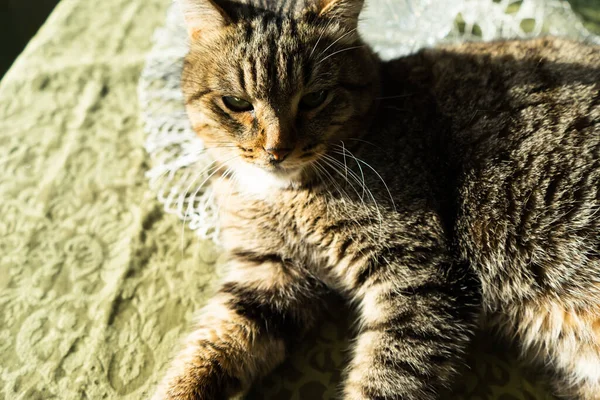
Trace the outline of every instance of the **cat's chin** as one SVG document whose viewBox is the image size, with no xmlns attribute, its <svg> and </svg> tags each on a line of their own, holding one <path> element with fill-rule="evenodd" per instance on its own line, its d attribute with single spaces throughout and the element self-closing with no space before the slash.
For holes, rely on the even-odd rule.
<svg viewBox="0 0 600 400">
<path fill-rule="evenodd" d="M 281 168 L 272 168 L 266 169 L 251 164 L 243 163 L 239 163 L 233 167 L 238 185 L 246 192 L 256 195 L 265 195 L 275 190 L 284 189 L 298 186 L 301 184 L 302 168 L 289 169 Z"/>
</svg>

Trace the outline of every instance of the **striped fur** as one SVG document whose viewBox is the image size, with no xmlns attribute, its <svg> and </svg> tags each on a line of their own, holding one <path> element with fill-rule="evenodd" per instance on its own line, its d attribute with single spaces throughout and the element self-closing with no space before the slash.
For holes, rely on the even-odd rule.
<svg viewBox="0 0 600 400">
<path fill-rule="evenodd" d="M 587 400 L 600 398 L 600 234 L 600 53 L 596 47 L 555 39 L 473 44 L 430 50 L 382 65 L 354 31 L 361 0 L 249 1 L 183 0 L 192 41 L 181 79 L 189 118 L 216 161 L 210 171 L 220 210 L 223 243 L 231 258 L 220 292 L 201 310 L 198 322 L 153 399 L 220 399 L 242 393 L 284 359 L 289 348 L 316 324 L 329 291 L 339 292 L 358 310 L 357 334 L 342 393 L 344 399 L 434 399 L 441 388 L 450 385 L 479 318 L 519 343 L 525 356 L 549 368 L 559 395 Z M 227 108 L 222 96 L 234 96 L 252 102 L 252 111 L 236 112 Z M 325 89 L 326 101 L 311 109 L 302 109 L 302 97 Z M 291 151 L 275 164 L 267 152 L 271 145 Z"/>
</svg>

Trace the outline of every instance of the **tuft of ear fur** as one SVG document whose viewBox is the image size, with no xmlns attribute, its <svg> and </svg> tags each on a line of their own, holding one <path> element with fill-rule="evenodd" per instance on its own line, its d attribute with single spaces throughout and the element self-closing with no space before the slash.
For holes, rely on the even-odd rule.
<svg viewBox="0 0 600 400">
<path fill-rule="evenodd" d="M 315 3 L 317 11 L 319 17 L 336 20 L 349 28 L 354 29 L 358 26 L 358 19 L 364 3 L 364 0 L 316 0 Z"/>
<path fill-rule="evenodd" d="M 220 7 L 212 0 L 177 0 L 184 17 L 190 39 L 197 39 L 199 34 L 205 33 L 219 29 L 230 23 L 230 19 L 221 7 Z"/>
</svg>

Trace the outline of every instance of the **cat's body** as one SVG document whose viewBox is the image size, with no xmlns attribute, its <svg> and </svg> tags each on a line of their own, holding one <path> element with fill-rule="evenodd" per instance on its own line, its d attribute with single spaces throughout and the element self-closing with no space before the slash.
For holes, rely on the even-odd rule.
<svg viewBox="0 0 600 400">
<path fill-rule="evenodd" d="M 237 134 L 233 140 L 249 163 L 258 163 L 260 148 L 272 155 L 267 143 L 293 144 L 289 162 L 314 157 L 310 168 L 287 176 L 285 171 L 242 170 L 215 146 L 216 158 L 229 168 L 215 183 L 221 209 L 223 242 L 230 255 L 229 272 L 218 295 L 200 312 L 199 327 L 190 337 L 155 398 L 200 399 L 223 398 L 244 390 L 284 359 L 287 347 L 315 325 L 326 294 L 334 289 L 355 305 L 360 318 L 357 338 L 343 392 L 346 399 L 432 399 L 441 386 L 451 385 L 454 372 L 480 318 L 519 342 L 525 352 L 551 367 L 559 393 L 584 399 L 600 398 L 600 53 L 597 48 L 558 39 L 472 44 L 425 52 L 381 65 L 355 38 L 341 47 L 361 49 L 349 67 L 337 67 L 335 80 L 356 77 L 303 115 L 298 106 L 293 112 L 312 123 L 324 122 L 313 114 L 338 103 L 342 105 L 326 113 L 331 122 L 326 139 L 295 128 L 284 136 L 282 107 L 262 110 L 258 100 L 248 110 L 237 98 L 231 118 L 220 110 L 199 111 L 216 103 L 195 103 L 210 79 L 199 73 L 202 49 L 188 57 L 183 79 L 190 118 L 201 136 L 220 145 L 225 140 L 224 125 L 237 129 L 245 123 L 259 134 Z M 260 93 L 260 73 L 241 62 L 238 69 L 247 93 Z M 284 56 L 262 60 L 271 74 L 292 70 Z M 344 6 L 332 15 L 346 15 L 355 2 L 332 0 L 319 15 L 338 3 Z M 279 130 L 271 138 L 267 125 L 269 112 Z M 294 30 L 283 19 L 277 33 Z M 316 35 L 310 43 L 320 50 Z"/>
</svg>

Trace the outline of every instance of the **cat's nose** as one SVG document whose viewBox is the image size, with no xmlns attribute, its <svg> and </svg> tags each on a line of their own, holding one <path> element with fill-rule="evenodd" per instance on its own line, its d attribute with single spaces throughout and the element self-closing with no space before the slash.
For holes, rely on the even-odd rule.
<svg viewBox="0 0 600 400">
<path fill-rule="evenodd" d="M 268 147 L 270 148 L 265 148 L 265 151 L 269 154 L 270 160 L 271 162 L 276 163 L 282 162 L 292 151 L 294 149 L 288 148 L 278 148 Z"/>
</svg>

